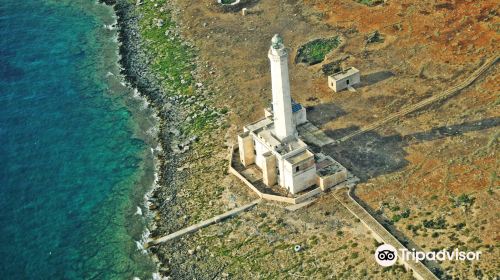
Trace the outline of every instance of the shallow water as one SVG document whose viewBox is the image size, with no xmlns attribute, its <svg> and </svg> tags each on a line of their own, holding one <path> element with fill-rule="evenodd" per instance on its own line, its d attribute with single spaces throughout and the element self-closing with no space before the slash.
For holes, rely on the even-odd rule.
<svg viewBox="0 0 500 280">
<path fill-rule="evenodd" d="M 123 86 L 116 63 L 117 59 L 116 31 L 104 28 L 104 24 L 112 24 L 115 20 L 111 9 L 87 0 L 65 1 L 39 0 L 1 0 L 0 5 L 0 274 L 3 279 L 114 279 L 150 278 L 154 266 L 147 256 L 138 251 L 135 240 L 139 240 L 146 224 L 142 215 L 135 215 L 138 206 L 142 206 L 144 194 L 153 181 L 153 161 L 150 149 L 152 142 L 144 133 L 154 122 L 140 100 L 133 99 L 130 90 Z"/>
</svg>

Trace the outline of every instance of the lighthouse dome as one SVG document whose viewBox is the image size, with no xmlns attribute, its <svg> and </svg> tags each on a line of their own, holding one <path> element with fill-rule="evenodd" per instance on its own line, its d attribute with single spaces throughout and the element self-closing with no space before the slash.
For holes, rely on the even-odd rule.
<svg viewBox="0 0 500 280">
<path fill-rule="evenodd" d="M 279 49 L 283 47 L 283 41 L 282 37 L 278 34 L 275 34 L 272 39 L 271 41 L 272 43 L 272 47 L 275 49 Z"/>
</svg>

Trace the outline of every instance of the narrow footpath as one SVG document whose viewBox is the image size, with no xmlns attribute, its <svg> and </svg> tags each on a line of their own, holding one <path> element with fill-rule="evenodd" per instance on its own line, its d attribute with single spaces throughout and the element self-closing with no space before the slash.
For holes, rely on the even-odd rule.
<svg viewBox="0 0 500 280">
<path fill-rule="evenodd" d="M 151 239 L 144 245 L 145 249 L 168 241 L 182 236 L 186 234 L 195 232 L 202 228 L 209 226 L 209 225 L 217 223 L 227 218 L 232 217 L 254 206 L 259 203 L 262 199 L 257 199 L 248 204 L 242 206 L 231 210 L 222 214 L 215 216 L 211 218 L 185 228 L 170 234 L 156 239 Z"/>
</svg>

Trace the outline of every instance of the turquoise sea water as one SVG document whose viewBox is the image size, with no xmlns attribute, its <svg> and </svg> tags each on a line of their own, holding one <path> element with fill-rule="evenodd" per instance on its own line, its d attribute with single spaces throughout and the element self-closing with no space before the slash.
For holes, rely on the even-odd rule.
<svg viewBox="0 0 500 280">
<path fill-rule="evenodd" d="M 0 279 L 115 279 L 150 278 L 154 268 L 149 259 L 138 250 L 135 241 L 141 238 L 145 222 L 143 217 L 134 213 L 142 203 L 144 194 L 153 181 L 153 161 L 150 148 L 151 141 L 144 132 L 154 123 L 147 109 L 141 109 L 142 101 L 132 98 L 131 91 L 122 84 L 118 75 L 116 31 L 104 29 L 102 25 L 114 23 L 112 10 L 91 0 L 1 0 L 0 5 Z"/>
</svg>

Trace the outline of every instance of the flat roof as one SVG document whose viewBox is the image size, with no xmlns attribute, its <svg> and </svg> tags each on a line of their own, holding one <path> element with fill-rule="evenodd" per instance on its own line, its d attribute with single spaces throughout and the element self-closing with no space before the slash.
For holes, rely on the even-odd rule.
<svg viewBox="0 0 500 280">
<path fill-rule="evenodd" d="M 302 141 L 300 139 L 293 137 L 295 138 L 290 139 L 282 144 L 282 146 L 278 151 L 281 155 L 285 155 L 295 150 L 302 148 L 307 147 L 307 144 L 306 144 Z"/>
<path fill-rule="evenodd" d="M 317 173 L 321 176 L 323 176 L 332 175 L 342 171 L 346 170 L 344 166 L 343 166 L 338 162 L 332 158 L 328 156 L 327 156 L 320 161 L 316 163 Z"/>
<path fill-rule="evenodd" d="M 245 128 L 250 131 L 252 131 L 252 132 L 267 126 L 273 123 L 273 120 L 269 118 L 266 118 L 262 119 L 253 123 L 246 125 Z"/>
<path fill-rule="evenodd" d="M 299 163 L 314 156 L 315 155 L 310 152 L 311 151 L 305 150 L 304 151 L 297 154 L 287 159 L 285 159 L 293 165 Z"/>
<path fill-rule="evenodd" d="M 342 71 L 332 74 L 330 77 L 335 80 L 339 80 L 357 73 L 359 73 L 359 71 L 358 69 L 354 67 L 350 67 Z"/>
<path fill-rule="evenodd" d="M 265 118 L 245 126 L 245 129 L 249 132 L 251 132 L 274 150 L 281 155 L 285 155 L 298 149 L 304 148 L 308 146 L 303 141 L 296 137 L 292 137 L 284 141 L 280 141 L 275 135 L 274 126 L 274 121 L 270 118 Z"/>
<path fill-rule="evenodd" d="M 272 135 L 271 130 L 267 129 L 263 130 L 257 134 L 259 138 L 263 139 L 268 145 L 274 148 L 279 147 L 281 144 L 281 142 L 276 138 Z"/>
</svg>

